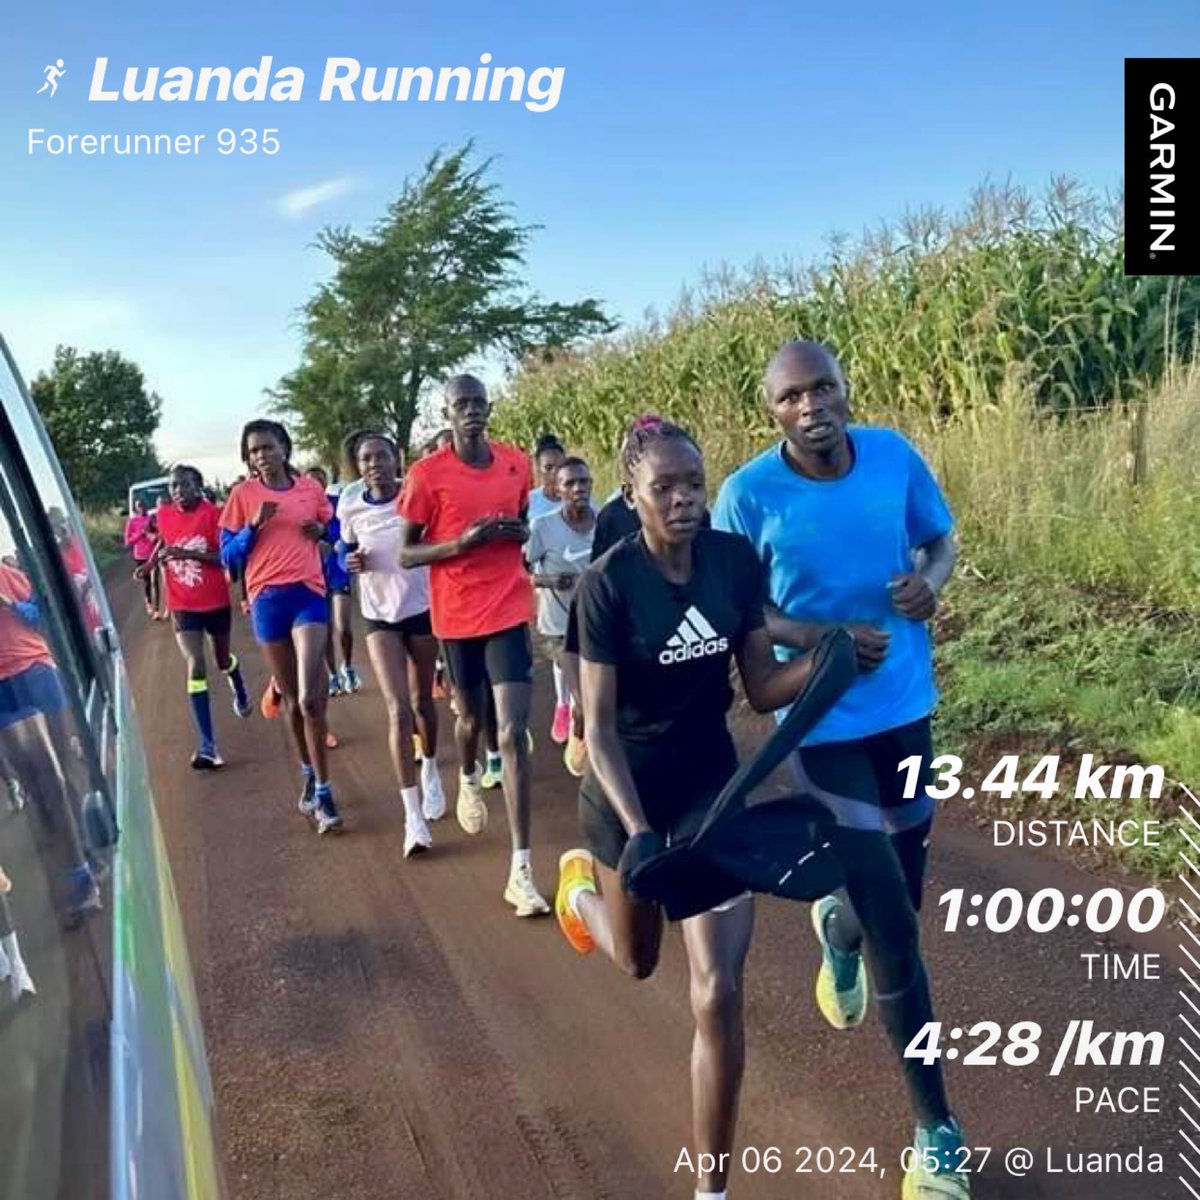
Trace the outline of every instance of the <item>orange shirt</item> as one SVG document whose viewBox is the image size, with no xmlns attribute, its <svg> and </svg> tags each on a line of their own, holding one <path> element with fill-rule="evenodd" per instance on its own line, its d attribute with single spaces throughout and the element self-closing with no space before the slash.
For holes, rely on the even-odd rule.
<svg viewBox="0 0 1200 1200">
<path fill-rule="evenodd" d="M 271 501 L 279 505 L 275 514 L 258 529 L 245 570 L 248 595 L 252 601 L 264 587 L 301 583 L 322 596 L 326 591 L 322 562 L 318 545 L 302 532 L 301 525 L 310 519 L 328 524 L 334 511 L 321 486 L 314 479 L 304 476 L 293 480 L 291 488 L 280 490 L 270 489 L 256 479 L 249 479 L 233 487 L 221 516 L 221 528 L 235 533 L 248 525 L 262 502 Z"/>
<path fill-rule="evenodd" d="M 0 604 L 0 679 L 9 679 L 39 663 L 55 665 L 53 656 L 44 637 L 6 604 Z M 32 588 L 26 574 L 15 568 L 0 563 L 0 595 L 4 600 L 26 602 L 32 598 Z"/>
<path fill-rule="evenodd" d="M 529 457 L 514 447 L 491 442 L 492 463 L 484 469 L 463 464 L 451 446 L 411 465 L 396 505 L 404 520 L 424 526 L 423 540 L 431 545 L 454 540 L 479 518 L 494 515 L 517 517 L 526 509 L 533 481 Z M 445 639 L 463 639 L 485 636 L 530 622 L 534 611 L 533 590 L 519 543 L 504 541 L 489 544 L 444 561 L 431 564 L 431 617 L 435 636 Z"/>
</svg>

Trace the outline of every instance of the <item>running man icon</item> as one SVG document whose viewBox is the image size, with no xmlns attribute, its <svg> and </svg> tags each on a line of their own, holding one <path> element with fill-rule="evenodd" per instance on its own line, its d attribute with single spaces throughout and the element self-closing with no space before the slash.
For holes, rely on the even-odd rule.
<svg viewBox="0 0 1200 1200">
<path fill-rule="evenodd" d="M 37 94 L 42 94 L 48 87 L 52 96 L 56 93 L 59 79 L 65 74 L 64 62 L 62 58 L 58 58 L 55 65 L 47 65 L 44 69 L 45 81 Z"/>
</svg>

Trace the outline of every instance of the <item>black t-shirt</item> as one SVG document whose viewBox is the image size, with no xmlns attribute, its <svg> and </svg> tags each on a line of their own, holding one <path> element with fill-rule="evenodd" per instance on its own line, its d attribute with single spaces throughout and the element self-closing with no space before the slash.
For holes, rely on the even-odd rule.
<svg viewBox="0 0 1200 1200">
<path fill-rule="evenodd" d="M 584 659 L 617 667 L 617 731 L 635 775 L 667 765 L 678 770 L 690 764 L 700 769 L 728 763 L 731 745 L 724 719 L 733 698 L 729 664 L 748 634 L 764 625 L 765 580 L 761 565 L 751 544 L 740 535 L 702 529 L 695 539 L 693 577 L 684 585 L 673 584 L 655 567 L 640 535 L 621 541 L 582 575 L 576 597 L 580 653 Z"/>
</svg>

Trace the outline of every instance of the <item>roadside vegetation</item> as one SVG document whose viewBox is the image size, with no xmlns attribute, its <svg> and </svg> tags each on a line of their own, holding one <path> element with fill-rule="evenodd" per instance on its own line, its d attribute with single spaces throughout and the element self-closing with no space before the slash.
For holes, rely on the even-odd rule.
<svg viewBox="0 0 1200 1200">
<path fill-rule="evenodd" d="M 759 393 L 762 369 L 780 342 L 799 335 L 831 343 L 848 369 L 857 420 L 897 425 L 920 446 L 942 481 L 959 523 L 962 559 L 938 621 L 939 742 L 981 777 L 1002 753 L 1021 752 L 1023 772 L 1043 753 L 1060 753 L 1066 779 L 1085 751 L 1111 762 L 1161 764 L 1172 783 L 1157 809 L 1164 818 L 1177 817 L 1178 781 L 1200 784 L 1200 384 L 1195 358 L 1200 279 L 1124 277 L 1118 219 L 1070 182 L 1057 181 L 1040 201 L 1012 188 L 983 187 L 957 218 L 927 211 L 868 233 L 855 244 L 840 238 L 818 264 L 766 268 L 709 281 L 668 316 L 585 349 L 527 363 L 512 379 L 496 417 L 502 434 L 527 446 L 548 429 L 588 456 L 603 486 L 616 483 L 615 450 L 624 427 L 636 412 L 657 411 L 689 426 L 705 446 L 712 484 L 773 440 Z M 1083 817 L 1132 815 L 1135 801 L 1079 801 L 1061 796 L 1025 804 L 1029 812 Z M 1172 874 L 1175 836 L 1158 854 L 1125 855 L 1123 865 L 1154 876 Z M 974 814 L 1010 815 L 1016 800 Z"/>
</svg>

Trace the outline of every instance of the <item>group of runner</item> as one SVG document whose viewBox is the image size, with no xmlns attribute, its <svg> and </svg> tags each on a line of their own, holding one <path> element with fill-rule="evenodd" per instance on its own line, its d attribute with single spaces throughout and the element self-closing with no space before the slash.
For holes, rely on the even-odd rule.
<svg viewBox="0 0 1200 1200">
<path fill-rule="evenodd" d="M 326 668 L 333 587 L 327 564 L 357 580 L 368 651 L 387 711 L 389 746 L 405 812 L 405 856 L 432 846 L 430 827 L 447 809 L 437 766 L 438 716 L 433 694 L 440 654 L 450 683 L 459 774 L 455 810 L 460 827 L 475 836 L 488 824 L 483 789 L 497 753 L 512 850 L 503 896 L 522 918 L 550 911 L 532 871 L 530 707 L 534 677 L 533 621 L 555 668 L 554 738 L 579 786 L 582 846 L 562 854 L 554 908 L 563 933 L 579 954 L 599 950 L 637 979 L 650 975 L 658 962 L 664 922 L 660 907 L 637 892 L 638 868 L 695 831 L 738 762 L 726 721 L 734 665 L 753 708 L 782 715 L 810 678 L 813 648 L 829 628 L 845 628 L 854 640 L 859 674 L 790 758 L 798 790 L 822 805 L 844 886 L 810 910 L 822 958 L 815 991 L 819 1012 L 837 1030 L 862 1024 L 871 987 L 910 1096 L 917 1131 L 902 1194 L 909 1200 L 968 1196 L 968 1176 L 959 1172 L 963 1135 L 948 1106 L 940 1065 L 903 1054 L 933 1011 L 916 927 L 933 806 L 923 791 L 906 799 L 898 764 L 917 756 L 930 783 L 930 717 L 936 701 L 928 623 L 954 564 L 951 516 L 936 481 L 915 449 L 896 432 L 850 424 L 849 386 L 834 354 L 824 346 L 796 341 L 781 348 L 764 373 L 765 404 L 781 440 L 725 480 L 710 514 L 703 453 L 686 429 L 654 416 L 635 420 L 620 449 L 622 487 L 597 513 L 588 464 L 548 437 L 529 455 L 487 437 L 491 407 L 484 383 L 469 374 L 452 378 L 445 388 L 446 434 L 402 475 L 398 446 L 385 433 L 358 430 L 345 444 L 358 479 L 339 494 L 337 518 L 322 481 L 297 472 L 286 428 L 269 419 L 249 422 L 240 442 L 247 473 L 217 515 L 190 468 L 176 467 L 155 553 L 162 561 L 202 743 L 196 765 L 217 765 L 200 641 L 208 632 L 241 716 L 250 708 L 229 641 L 228 571 L 246 579 L 253 630 L 291 723 L 302 776 L 299 806 L 321 833 L 341 828 L 327 757 L 326 701 L 333 678 L 346 689 L 352 647 L 342 639 L 340 667 Z M 695 1027 L 692 1061 L 694 1145 L 713 1167 L 698 1182 L 697 1198 L 724 1198 L 744 1060 L 742 977 L 753 929 L 753 901 L 747 892 L 682 922 Z"/>
</svg>

